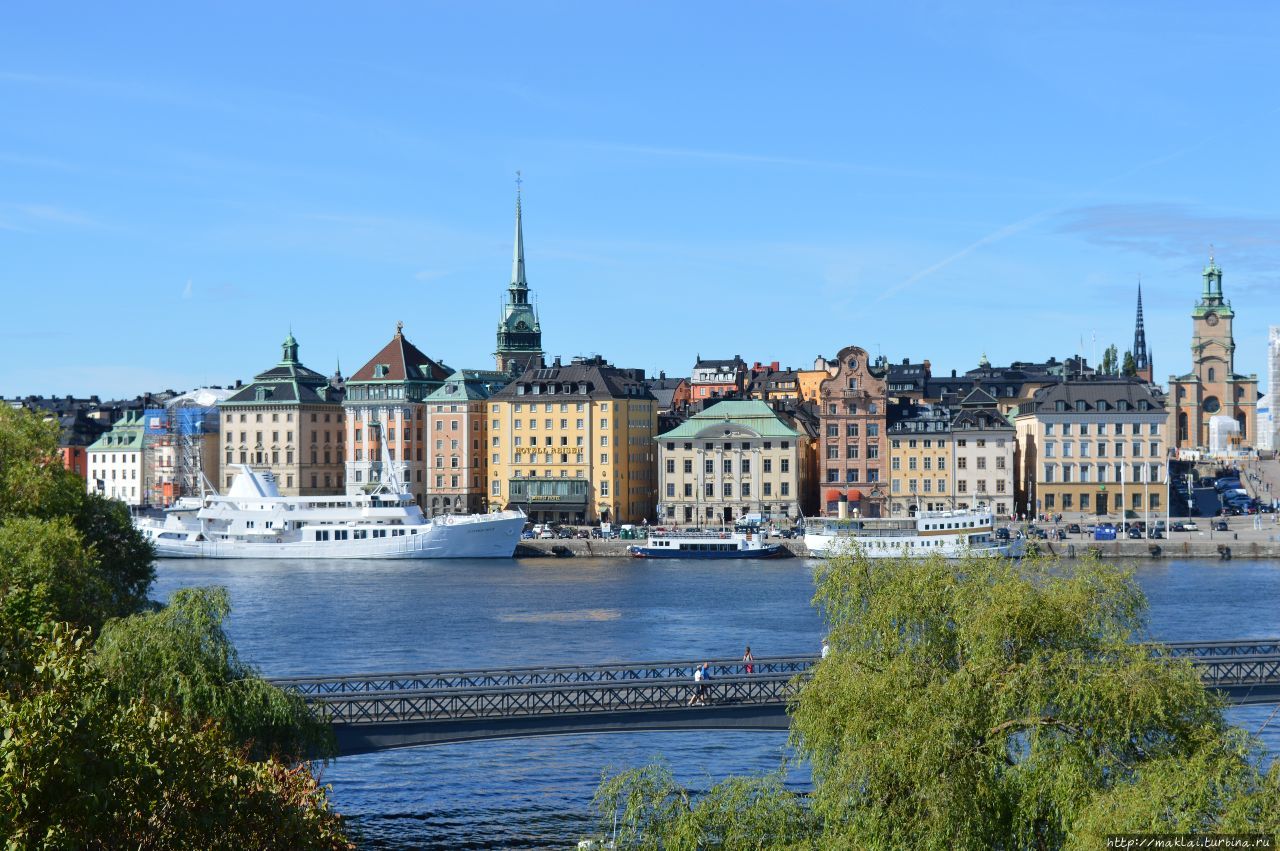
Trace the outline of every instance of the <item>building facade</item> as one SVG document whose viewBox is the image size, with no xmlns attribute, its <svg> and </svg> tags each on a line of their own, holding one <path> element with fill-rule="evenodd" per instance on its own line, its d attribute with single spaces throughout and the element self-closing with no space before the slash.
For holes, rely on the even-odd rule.
<svg viewBox="0 0 1280 851">
<path fill-rule="evenodd" d="M 512 274 L 506 301 L 503 307 L 497 331 L 495 361 L 497 371 L 517 375 L 532 366 L 540 365 L 544 356 L 540 323 L 536 308 L 529 300 L 530 290 L 526 279 L 522 229 L 522 202 L 518 191 L 517 198 Z"/>
<path fill-rule="evenodd" d="M 1069 381 L 1040 390 L 1014 421 L 1017 438 L 1018 496 L 1019 510 L 1032 516 L 1068 512 L 1105 515 L 1122 511 L 1163 511 L 1166 505 L 1168 416 L 1164 398 L 1139 379 L 1098 378 Z"/>
<path fill-rule="evenodd" d="M 763 401 L 728 400 L 711 405 L 657 438 L 659 468 L 660 522 L 681 525 L 729 524 L 748 518 L 767 522 L 791 524 L 813 510 L 814 476 L 816 471 L 815 436 L 803 421 L 776 411 Z"/>
<path fill-rule="evenodd" d="M 742 398 L 748 381 L 748 366 L 740 356 L 736 355 L 731 359 L 704 359 L 697 355 L 690 379 L 690 397 L 694 404 L 722 398 Z"/>
<path fill-rule="evenodd" d="M 1272 325 L 1269 329 L 1269 337 L 1267 357 L 1267 365 L 1268 373 L 1266 447 L 1259 441 L 1259 447 L 1275 451 L 1280 450 L 1280 418 L 1275 414 L 1276 400 L 1280 399 L 1280 326 Z"/>
<path fill-rule="evenodd" d="M 958 509 L 966 509 L 984 505 L 999 516 L 1009 516 L 1015 512 L 1016 477 L 1015 470 L 1016 430 L 1001 411 L 995 397 L 980 386 L 976 386 L 954 406 L 951 426 L 953 449 L 954 506 Z"/>
<path fill-rule="evenodd" d="M 1179 449 L 1195 449 L 1209 446 L 1209 419 L 1218 416 L 1230 416 L 1238 425 L 1238 440 L 1245 446 L 1252 446 L 1256 438 L 1256 413 L 1258 382 L 1256 374 L 1247 376 L 1234 373 L 1235 343 L 1233 333 L 1234 312 L 1222 289 L 1222 272 L 1212 258 L 1204 271 L 1201 297 L 1192 311 L 1192 371 L 1180 376 L 1171 376 L 1169 381 L 1171 442 Z"/>
<path fill-rule="evenodd" d="M 488 400 L 512 379 L 508 373 L 477 370 L 458 370 L 444 380 L 440 387 L 425 398 L 426 443 L 430 465 L 427 471 L 425 512 L 430 516 L 454 513 L 481 513 L 489 510 L 488 483 Z"/>
<path fill-rule="evenodd" d="M 872 363 L 865 349 L 849 345 L 841 350 L 835 361 L 828 363 L 828 377 L 820 385 L 820 435 L 819 473 L 821 493 L 820 508 L 828 514 L 835 514 L 841 497 L 847 499 L 850 511 L 866 517 L 877 517 L 886 515 L 888 494 L 887 373 L 885 366 Z"/>
<path fill-rule="evenodd" d="M 755 363 L 751 368 L 745 394 L 746 398 L 771 402 L 776 401 L 798 402 L 802 400 L 800 385 L 800 373 L 792 368 L 780 369 L 779 362 L 775 361 L 768 364 Z"/>
<path fill-rule="evenodd" d="M 374 357 L 346 379 L 343 401 L 346 493 L 353 494 L 377 487 L 382 483 L 394 481 L 406 486 L 420 506 L 426 506 L 428 440 L 426 432 L 426 398 L 443 384 L 449 373 L 448 368 L 426 355 L 403 336 L 403 323 L 397 322 L 395 335 Z"/>
<path fill-rule="evenodd" d="M 145 431 L 145 419 L 142 412 L 127 411 L 112 427 L 87 448 L 88 464 L 87 491 L 134 506 L 149 504 L 150 483 L 147 478 Z"/>
<path fill-rule="evenodd" d="M 657 491 L 656 437 L 657 402 L 646 386 L 643 370 L 616 368 L 598 356 L 574 359 L 568 366 L 530 367 L 489 399 L 489 508 L 521 508 L 535 522 L 582 523 L 635 523 L 656 519 Z"/>
<path fill-rule="evenodd" d="M 282 345 L 282 360 L 218 403 L 221 421 L 221 485 L 229 488 L 235 473 L 233 465 L 246 464 L 257 470 L 272 472 L 282 496 L 342 494 L 345 480 L 344 420 L 341 393 L 331 387 L 330 379 L 304 366 L 298 359 L 299 346 L 291 332 Z"/>
<path fill-rule="evenodd" d="M 891 405 L 887 428 L 889 438 L 890 490 L 890 517 L 914 516 L 918 511 L 938 511 L 954 508 L 953 482 L 954 456 L 951 434 L 951 412 L 943 405 L 919 405 L 908 403 Z"/>
</svg>

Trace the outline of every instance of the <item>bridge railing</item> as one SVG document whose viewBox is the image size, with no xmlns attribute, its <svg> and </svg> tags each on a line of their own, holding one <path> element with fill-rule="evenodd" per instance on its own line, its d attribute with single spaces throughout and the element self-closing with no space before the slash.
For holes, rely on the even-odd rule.
<svg viewBox="0 0 1280 851">
<path fill-rule="evenodd" d="M 657 679 L 511 687 L 494 687 L 317 696 L 310 701 L 323 711 L 330 723 L 347 724 L 401 723 L 419 721 L 525 717 L 673 709 L 692 706 L 774 705 L 786 702 L 795 690 L 795 680 L 790 674 L 741 675 L 694 683 L 687 679 Z"/>
<path fill-rule="evenodd" d="M 1228 657 L 1255 656 L 1265 655 L 1270 656 L 1280 656 L 1280 638 L 1270 638 L 1229 641 L 1201 642 L 1170 642 L 1165 644 L 1172 656 L 1179 657 L 1188 657 L 1194 660 Z"/>
<path fill-rule="evenodd" d="M 617 663 L 593 666 L 559 666 L 495 668 L 476 670 L 451 670 L 411 673 L 358 674 L 348 676 L 271 678 L 271 682 L 281 688 L 309 696 L 458 689 L 509 688 L 526 686 L 624 682 L 652 680 L 692 680 L 696 669 L 705 661 L 710 665 L 711 676 L 716 679 L 736 676 L 781 674 L 789 677 L 807 671 L 818 660 L 812 656 L 783 656 L 756 659 L 748 663 L 738 659 Z"/>
</svg>

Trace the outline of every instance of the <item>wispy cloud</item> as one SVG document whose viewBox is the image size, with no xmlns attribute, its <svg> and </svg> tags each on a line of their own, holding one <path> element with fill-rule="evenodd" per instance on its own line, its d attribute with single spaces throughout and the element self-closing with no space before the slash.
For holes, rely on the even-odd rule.
<svg viewBox="0 0 1280 851">
<path fill-rule="evenodd" d="M 193 296 L 193 282 L 190 278 L 188 278 L 182 291 L 182 298 L 185 300 L 190 300 Z"/>
<path fill-rule="evenodd" d="M 449 272 L 441 270 L 423 270 L 414 274 L 414 279 L 423 282 L 427 282 L 439 279 L 448 276 Z"/>
<path fill-rule="evenodd" d="M 1166 258 L 1206 253 L 1211 243 L 1220 249 L 1242 254 L 1253 254 L 1261 250 L 1271 255 L 1280 248 L 1280 217 L 1260 215 L 1222 214 L 1196 210 L 1186 205 L 1163 203 L 1097 205 L 1077 208 L 1064 212 L 1058 231 L 1082 237 L 1095 244 L 1120 248 L 1160 258 Z"/>
</svg>

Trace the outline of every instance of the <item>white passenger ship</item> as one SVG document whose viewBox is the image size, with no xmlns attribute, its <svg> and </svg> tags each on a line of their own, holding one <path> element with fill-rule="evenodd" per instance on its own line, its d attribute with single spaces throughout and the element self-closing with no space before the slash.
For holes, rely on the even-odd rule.
<svg viewBox="0 0 1280 851">
<path fill-rule="evenodd" d="M 161 518 L 137 518 L 134 524 L 153 545 L 159 557 L 228 558 L 348 559 L 505 558 L 513 555 L 526 519 L 521 511 L 426 518 L 409 493 L 390 481 L 374 492 L 342 496 L 281 497 L 272 474 L 241 465 L 227 495 L 210 494 L 182 499 Z"/>
<path fill-rule="evenodd" d="M 914 518 L 893 519 L 869 518 L 812 518 L 805 521 L 805 543 L 812 557 L 828 557 L 841 552 L 859 550 L 866 556 L 874 558 L 942 556 L 951 560 L 972 555 L 999 557 L 1020 557 L 1023 553 L 1020 539 L 996 539 L 993 515 L 983 507 L 973 510 L 919 512 Z"/>
</svg>

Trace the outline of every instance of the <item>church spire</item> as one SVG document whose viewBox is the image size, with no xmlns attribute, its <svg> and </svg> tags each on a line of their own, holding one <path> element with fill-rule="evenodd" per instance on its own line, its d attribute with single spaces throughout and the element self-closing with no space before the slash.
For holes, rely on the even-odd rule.
<svg viewBox="0 0 1280 851">
<path fill-rule="evenodd" d="M 1134 338 L 1132 352 L 1135 368 L 1138 374 L 1143 376 L 1150 380 L 1151 370 L 1150 354 L 1145 337 L 1141 284 L 1139 279 L 1138 286 L 1137 305 Z"/>
<path fill-rule="evenodd" d="M 522 211 L 521 186 L 522 182 L 521 171 L 516 171 L 517 198 L 511 286 L 512 290 L 519 289 L 527 289 L 527 283 L 525 275 L 525 266 L 522 231 Z"/>
</svg>

